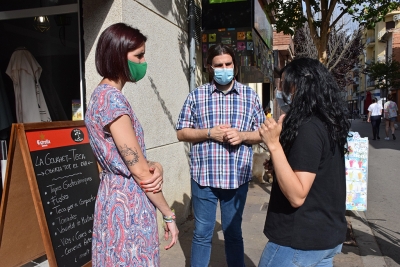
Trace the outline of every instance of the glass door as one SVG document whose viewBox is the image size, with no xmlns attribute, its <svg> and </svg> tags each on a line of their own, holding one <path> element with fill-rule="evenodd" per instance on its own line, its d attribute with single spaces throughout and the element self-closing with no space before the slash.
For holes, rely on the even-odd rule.
<svg viewBox="0 0 400 267">
<path fill-rule="evenodd" d="M 84 97 L 85 96 L 83 78 L 81 32 L 81 20 L 79 4 L 77 0 L 43 0 L 39 1 L 23 0 L 0 0 L 0 34 L 2 41 L 0 45 L 0 70 L 3 83 L 3 89 L 6 93 L 16 123 L 16 110 L 14 85 L 12 79 L 5 73 L 11 63 L 10 59 L 16 51 L 24 50 L 29 52 L 41 67 L 39 82 L 52 121 L 83 119 Z M 81 113 L 75 111 L 81 106 Z"/>
</svg>

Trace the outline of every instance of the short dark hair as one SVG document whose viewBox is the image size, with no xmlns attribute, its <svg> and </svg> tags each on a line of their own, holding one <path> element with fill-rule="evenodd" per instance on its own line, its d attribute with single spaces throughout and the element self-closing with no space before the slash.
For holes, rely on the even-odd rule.
<svg viewBox="0 0 400 267">
<path fill-rule="evenodd" d="M 116 82 L 118 81 L 125 82 L 129 81 L 134 82 L 134 80 L 131 76 L 128 65 L 127 58 L 128 52 L 137 49 L 145 43 L 148 39 L 139 30 L 123 23 L 116 23 L 105 29 L 100 36 L 96 47 L 95 60 L 97 72 L 103 77 Z"/>
<path fill-rule="evenodd" d="M 225 54 L 229 54 L 232 58 L 234 66 L 234 74 L 236 77 L 238 70 L 233 49 L 229 46 L 222 43 L 218 43 L 216 44 L 211 46 L 208 51 L 206 60 L 209 76 L 209 81 L 210 83 L 213 79 L 214 73 L 211 68 L 213 58 L 217 56 Z"/>
</svg>

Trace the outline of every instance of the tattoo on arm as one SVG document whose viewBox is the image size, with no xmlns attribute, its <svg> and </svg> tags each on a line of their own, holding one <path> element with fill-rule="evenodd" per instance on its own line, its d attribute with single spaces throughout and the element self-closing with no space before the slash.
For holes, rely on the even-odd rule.
<svg viewBox="0 0 400 267">
<path fill-rule="evenodd" d="M 139 155 L 136 149 L 134 148 L 127 147 L 127 146 L 125 143 L 124 146 L 120 146 L 120 152 L 127 166 L 132 166 L 138 162 L 139 160 Z"/>
</svg>

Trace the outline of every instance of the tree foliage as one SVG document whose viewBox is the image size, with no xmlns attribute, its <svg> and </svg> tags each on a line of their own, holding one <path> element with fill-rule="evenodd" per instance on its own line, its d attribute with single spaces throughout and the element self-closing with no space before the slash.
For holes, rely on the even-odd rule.
<svg viewBox="0 0 400 267">
<path fill-rule="evenodd" d="M 346 15 L 350 16 L 352 20 L 364 24 L 368 28 L 374 28 L 377 21 L 382 21 L 387 13 L 400 7 L 400 0 L 273 0 L 267 5 L 267 9 L 274 13 L 276 20 L 276 28 L 278 32 L 282 31 L 286 34 L 294 34 L 295 30 L 301 28 L 305 22 L 309 25 L 310 33 L 318 52 L 318 59 L 324 64 L 327 59 L 327 46 L 329 37 L 336 24 Z M 337 10 L 340 13 L 336 14 Z"/>
<path fill-rule="evenodd" d="M 339 24 L 337 28 L 333 29 L 327 44 L 327 59 L 324 63 L 334 76 L 340 88 L 343 88 L 347 85 L 354 82 L 353 80 L 349 78 L 347 74 L 359 63 L 359 57 L 363 50 L 363 45 L 361 40 L 362 36 L 362 27 L 350 33 L 343 29 L 344 25 Z M 303 27 L 297 29 L 294 36 L 295 52 L 296 57 L 308 57 L 318 59 L 318 52 L 310 34 L 310 31 L 307 23 L 304 23 Z"/>
<path fill-rule="evenodd" d="M 364 73 L 369 75 L 372 80 L 375 80 L 375 88 L 383 90 L 383 95 L 386 96 L 388 92 L 388 90 L 393 89 L 398 89 L 400 86 L 400 62 L 395 60 L 391 59 L 386 62 L 375 62 L 367 63 L 363 71 Z"/>
</svg>

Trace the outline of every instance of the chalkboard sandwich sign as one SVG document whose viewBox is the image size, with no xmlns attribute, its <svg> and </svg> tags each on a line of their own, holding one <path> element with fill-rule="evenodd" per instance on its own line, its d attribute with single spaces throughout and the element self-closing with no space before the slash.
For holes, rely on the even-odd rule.
<svg viewBox="0 0 400 267">
<path fill-rule="evenodd" d="M 94 207 L 99 183 L 99 172 L 97 163 L 89 143 L 87 130 L 82 121 L 78 122 L 67 122 L 24 124 L 17 124 L 13 126 L 17 138 L 14 142 L 19 144 L 25 167 L 30 189 L 33 203 L 45 250 L 50 266 L 91 266 L 91 245 Z M 12 190 L 13 176 L 10 170 L 9 185 L 9 190 Z M 1 237 L 1 226 L 4 225 L 3 236 L 7 225 L 3 222 L 0 226 L 0 239 Z M 9 199 L 4 202 L 18 201 L 18 199 Z M 2 256 L 2 246 L 0 246 L 0 259 Z M 14 164 L 10 168 L 20 168 Z M 7 212 L 4 217 L 7 221 Z"/>
</svg>

